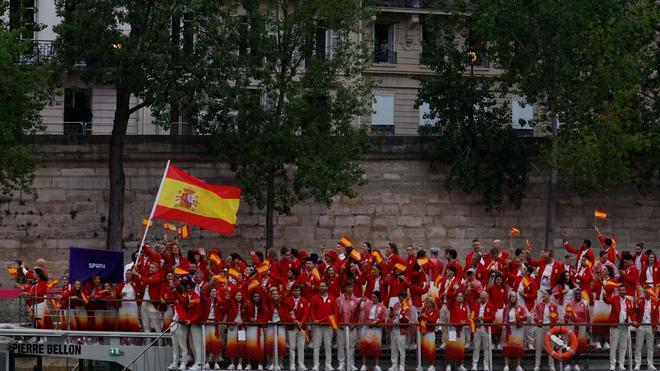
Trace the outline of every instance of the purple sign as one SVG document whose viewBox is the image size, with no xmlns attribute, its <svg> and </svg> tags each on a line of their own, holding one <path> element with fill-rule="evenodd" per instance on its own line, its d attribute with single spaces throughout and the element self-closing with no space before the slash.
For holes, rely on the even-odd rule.
<svg viewBox="0 0 660 371">
<path fill-rule="evenodd" d="M 71 247 L 69 261 L 69 281 L 72 283 L 78 280 L 85 282 L 95 275 L 99 275 L 102 282 L 110 282 L 117 283 L 123 281 L 123 268 L 124 264 L 123 251 L 116 251 Z"/>
</svg>

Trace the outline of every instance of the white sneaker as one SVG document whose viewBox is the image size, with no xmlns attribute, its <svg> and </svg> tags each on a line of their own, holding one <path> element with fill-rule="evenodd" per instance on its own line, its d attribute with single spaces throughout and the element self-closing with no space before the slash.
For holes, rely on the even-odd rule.
<svg viewBox="0 0 660 371">
<path fill-rule="evenodd" d="M 181 362 L 180 366 L 178 366 L 180 367 L 177 369 L 182 371 L 187 369 L 186 364 L 185 362 Z"/>
<path fill-rule="evenodd" d="M 519 365 L 518 365 L 516 369 L 516 371 L 524 371 L 522 367 Z"/>
<path fill-rule="evenodd" d="M 447 371 L 451 371 L 451 365 L 447 365 L 446 370 Z"/>
<path fill-rule="evenodd" d="M 201 370 L 201 365 L 200 363 L 196 363 L 192 365 L 189 369 L 190 370 Z"/>
<path fill-rule="evenodd" d="M 622 364 L 619 365 L 619 370 L 621 371 L 625 371 L 626 369 L 624 365 Z"/>
<path fill-rule="evenodd" d="M 351 365 L 350 368 L 351 371 L 358 371 L 358 369 L 355 365 Z"/>
<path fill-rule="evenodd" d="M 397 367 L 393 365 L 394 366 L 392 366 L 387 370 L 390 371 L 397 371 Z"/>
<path fill-rule="evenodd" d="M 367 371 L 367 369 L 366 365 L 363 364 L 359 370 L 360 371 Z"/>
<path fill-rule="evenodd" d="M 616 368 L 615 365 L 611 365 L 610 367 L 610 371 L 615 371 Z"/>
<path fill-rule="evenodd" d="M 459 371 L 467 371 L 467 370 L 462 364 L 459 368 Z"/>
<path fill-rule="evenodd" d="M 274 367 L 274 365 L 270 364 L 272 365 L 269 365 L 267 369 L 270 371 L 272 371 Z"/>
<path fill-rule="evenodd" d="M 600 342 L 596 342 L 598 343 L 595 343 L 595 349 L 602 349 L 602 346 Z"/>
<path fill-rule="evenodd" d="M 444 349 L 446 346 L 447 345 L 443 342 L 443 344 L 442 342 L 439 348 L 441 349 Z"/>
<path fill-rule="evenodd" d="M 566 365 L 564 368 L 564 371 L 572 371 L 572 369 L 570 365 Z"/>
<path fill-rule="evenodd" d="M 428 367 L 427 370 L 428 371 L 435 371 L 435 367 L 432 365 Z"/>
<path fill-rule="evenodd" d="M 473 363 L 471 371 L 477 371 L 478 368 L 476 363 Z"/>
<path fill-rule="evenodd" d="M 639 365 L 635 365 L 634 367 L 634 371 L 639 371 L 641 368 L 641 366 Z"/>
<path fill-rule="evenodd" d="M 374 371 L 382 371 L 382 368 L 381 370 L 380 366 L 376 365 L 374 368 Z"/>
<path fill-rule="evenodd" d="M 540 367 L 534 367 L 533 371 L 540 371 Z"/>
<path fill-rule="evenodd" d="M 307 371 L 307 369 L 304 364 L 299 364 L 298 366 L 298 370 L 301 371 Z"/>
<path fill-rule="evenodd" d="M 169 370 L 173 370 L 178 369 L 178 364 L 175 360 L 174 362 L 171 362 L 173 363 L 169 365 L 167 369 Z"/>
<path fill-rule="evenodd" d="M 550 371 L 556 371 L 555 367 L 553 366 L 551 366 L 550 369 Z"/>
<path fill-rule="evenodd" d="M 206 369 L 213 369 L 213 367 L 207 362 L 204 367 Z"/>
<path fill-rule="evenodd" d="M 233 363 L 229 365 L 227 369 L 230 370 L 235 370 L 236 368 L 236 367 Z"/>
<path fill-rule="evenodd" d="M 576 364 L 573 368 L 574 371 L 581 371 L 580 367 L 577 365 Z"/>
<path fill-rule="evenodd" d="M 243 367 L 241 363 L 240 363 L 236 366 L 236 370 L 243 370 Z M 245 369 L 247 369 L 245 370 L 249 369 L 249 367 L 247 364 Z"/>
<path fill-rule="evenodd" d="M 648 365 L 647 369 L 650 371 L 656 371 L 657 369 L 654 365 L 650 364 L 652 365 Z M 575 370 L 578 371 L 580 370 Z"/>
<path fill-rule="evenodd" d="M 610 346 L 608 342 L 605 342 L 603 345 L 603 349 L 609 350 L 610 348 Z M 613 365 L 612 367 L 614 367 Z"/>
<path fill-rule="evenodd" d="M 263 369 L 263 367 L 260 363 L 257 368 L 259 371 L 262 371 Z"/>
<path fill-rule="evenodd" d="M 330 365 L 326 365 L 325 370 L 326 371 L 334 371 L 334 368 Z"/>
<path fill-rule="evenodd" d="M 219 370 L 221 369 L 219 363 L 215 363 L 213 369 L 215 370 Z"/>
<path fill-rule="evenodd" d="M 509 366 L 507 365 L 505 365 L 503 369 L 503 371 L 509 371 Z"/>
<path fill-rule="evenodd" d="M 405 368 L 406 367 L 402 365 L 399 367 L 399 371 L 406 371 Z"/>
<path fill-rule="evenodd" d="M 337 369 L 339 370 L 343 370 L 345 369 L 344 364 L 341 363 L 339 364 Z"/>
</svg>

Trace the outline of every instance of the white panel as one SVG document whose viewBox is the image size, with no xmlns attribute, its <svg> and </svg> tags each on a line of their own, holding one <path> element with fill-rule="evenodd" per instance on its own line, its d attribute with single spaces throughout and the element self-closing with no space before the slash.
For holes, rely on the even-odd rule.
<svg viewBox="0 0 660 371">
<path fill-rule="evenodd" d="M 429 104 L 424 102 L 419 107 L 419 125 L 424 126 L 431 125 L 435 125 L 440 121 L 438 117 L 431 118 L 427 117 L 429 116 L 431 112 Z"/>
<path fill-rule="evenodd" d="M 519 129 L 531 129 L 530 125 L 520 126 L 520 120 L 530 121 L 533 120 L 533 105 L 527 103 L 523 108 L 520 102 L 524 102 L 524 100 L 520 98 L 512 98 L 512 127 Z"/>
<path fill-rule="evenodd" d="M 394 125 L 394 96 L 376 95 L 373 102 L 372 107 L 372 125 Z"/>
</svg>

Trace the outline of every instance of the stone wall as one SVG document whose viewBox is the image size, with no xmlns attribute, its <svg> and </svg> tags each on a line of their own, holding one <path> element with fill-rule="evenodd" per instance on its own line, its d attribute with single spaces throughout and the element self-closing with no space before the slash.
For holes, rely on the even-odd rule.
<svg viewBox="0 0 660 371">
<path fill-rule="evenodd" d="M 399 244 L 412 243 L 421 247 L 452 246 L 464 254 L 474 237 L 485 241 L 495 238 L 505 238 L 510 226 L 518 226 L 534 245 L 542 246 L 544 236 L 546 205 L 546 187 L 540 174 L 532 172 L 529 192 L 519 211 L 507 203 L 501 210 L 488 213 L 480 202 L 480 196 L 446 191 L 443 184 L 444 174 L 431 171 L 419 152 L 420 140 L 413 138 L 389 138 L 378 153 L 372 154 L 362 162 L 369 184 L 357 188 L 358 195 L 353 200 L 339 195 L 331 208 L 310 203 L 295 206 L 292 216 L 275 216 L 275 244 L 315 250 L 322 241 L 331 246 L 345 233 L 357 242 L 369 240 L 379 247 L 391 240 Z M 0 202 L 0 235 L 1 263 L 6 265 L 17 259 L 33 262 L 38 256 L 52 261 L 50 271 L 59 275 L 68 263 L 68 248 L 72 246 L 98 248 L 104 247 L 108 196 L 107 137 L 78 138 L 44 137 L 37 140 L 40 163 L 34 185 L 37 196 L 16 194 L 14 198 Z M 193 175 L 217 184 L 236 184 L 231 172 L 223 164 L 214 163 L 206 156 L 203 138 L 167 137 L 130 137 L 126 149 L 126 178 L 125 237 L 129 251 L 133 251 L 136 236 L 142 232 L 142 218 L 149 214 L 167 158 Z M 608 210 L 610 218 L 600 225 L 605 233 L 616 233 L 621 245 L 627 248 L 640 239 L 652 247 L 660 237 L 660 194 L 641 195 L 629 188 L 584 198 L 566 190 L 559 191 L 557 213 L 559 230 L 564 229 L 573 241 L 584 238 L 596 240 L 593 228 L 593 210 L 598 207 Z M 264 214 L 242 203 L 234 236 L 228 238 L 193 228 L 192 237 L 184 242 L 185 247 L 218 247 L 224 252 L 257 250 L 264 246 Z M 158 226 L 154 229 L 156 236 L 162 236 L 164 230 Z M 9 284 L 6 274 L 2 276 L 1 284 Z M 558 238 L 554 245 L 561 246 Z M 522 245 L 520 238 L 515 244 Z"/>
</svg>

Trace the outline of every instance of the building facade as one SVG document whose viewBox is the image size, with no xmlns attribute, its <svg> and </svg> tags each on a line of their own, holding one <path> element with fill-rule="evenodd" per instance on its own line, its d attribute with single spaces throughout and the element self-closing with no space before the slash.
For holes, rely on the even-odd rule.
<svg viewBox="0 0 660 371">
<path fill-rule="evenodd" d="M 362 40 L 372 47 L 372 63 L 364 73 L 376 81 L 370 115 L 355 119 L 356 125 L 366 125 L 372 134 L 413 136 L 418 134 L 420 126 L 435 124 L 437 118 L 429 118 L 429 106 L 425 103 L 417 104 L 417 92 L 420 84 L 412 77 L 433 73 L 424 62 L 425 54 L 424 45 L 429 45 L 431 34 L 425 28 L 425 18 L 431 16 L 450 21 L 451 2 L 430 0 L 380 0 L 377 14 L 370 19 L 361 22 Z M 115 89 L 110 86 L 91 86 L 73 76 L 67 78 L 62 89 L 54 98 L 54 103 L 45 107 L 42 112 L 43 121 L 46 126 L 45 134 L 56 135 L 109 135 L 112 129 L 115 103 Z M 53 0 L 10 0 L 9 19 L 11 25 L 17 18 L 44 28 L 28 27 L 32 32 L 24 36 L 35 40 L 35 49 L 31 58 L 51 58 L 54 52 L 53 43 L 56 37 L 53 28 L 59 21 Z M 192 134 L 191 126 L 183 118 L 170 124 L 170 128 L 166 130 L 155 124 L 149 108 L 143 108 L 132 114 L 129 123 L 127 135 L 183 135 Z M 519 120 L 532 121 L 536 112 L 532 105 L 524 105 L 522 97 L 512 96 L 507 98 L 511 107 L 511 124 L 523 136 L 540 135 L 540 129 L 533 133 L 531 127 L 520 127 Z M 498 73 L 487 56 L 480 56 L 472 71 L 476 74 L 494 74 Z M 332 30 L 326 30 L 326 50 L 331 54 L 335 46 Z M 458 40 L 465 38 L 469 31 L 460 29 L 455 33 Z M 132 105 L 140 103 L 139 98 L 133 97 Z"/>
</svg>

